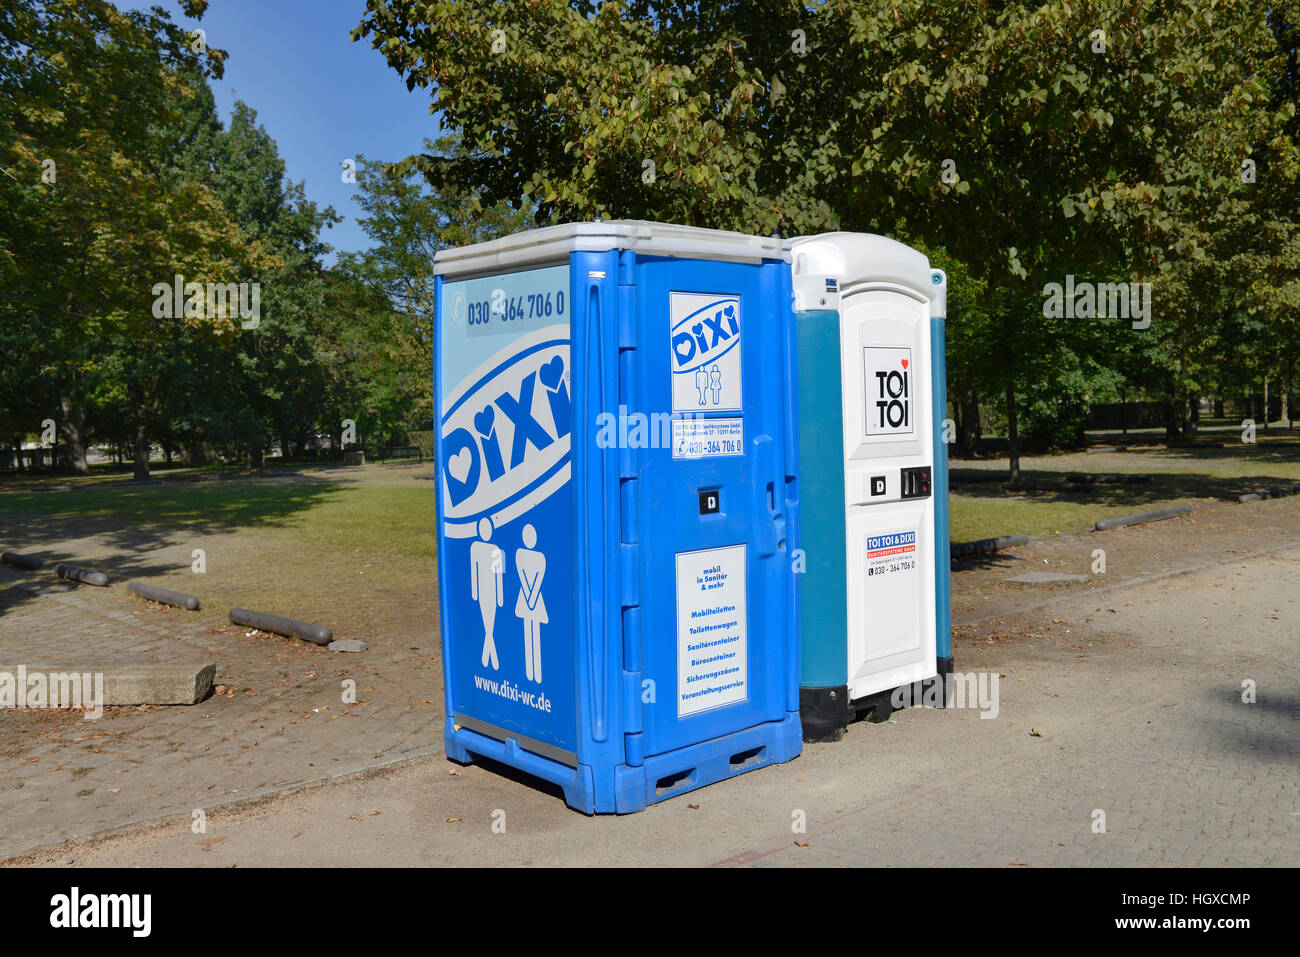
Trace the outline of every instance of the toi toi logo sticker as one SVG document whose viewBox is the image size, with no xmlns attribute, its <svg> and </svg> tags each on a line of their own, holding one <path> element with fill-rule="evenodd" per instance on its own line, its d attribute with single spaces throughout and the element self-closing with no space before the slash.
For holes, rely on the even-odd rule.
<svg viewBox="0 0 1300 957">
<path fill-rule="evenodd" d="M 910 347 L 864 347 L 864 388 L 866 396 L 865 431 L 867 436 L 910 434 L 914 431 L 912 414 L 913 372 Z"/>
</svg>

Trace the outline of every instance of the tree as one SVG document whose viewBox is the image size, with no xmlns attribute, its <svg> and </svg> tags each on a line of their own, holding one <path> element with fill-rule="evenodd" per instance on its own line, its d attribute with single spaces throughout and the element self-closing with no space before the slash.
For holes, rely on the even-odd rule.
<svg viewBox="0 0 1300 957">
<path fill-rule="evenodd" d="M 399 369 L 395 384 L 404 382 L 414 395 L 409 412 L 412 421 L 428 423 L 433 416 L 432 383 L 434 296 L 433 256 L 441 249 L 481 242 L 528 228 L 532 210 L 515 198 L 518 208 L 505 199 L 484 207 L 477 190 L 447 186 L 433 192 L 419 174 L 401 166 L 357 156 L 357 202 L 363 213 L 360 224 L 374 245 L 364 253 L 340 255 L 338 270 L 358 282 L 380 289 L 399 321 L 386 325 L 393 361 Z M 455 161 L 465 154 L 456 138 L 446 137 L 424 143 L 429 155 Z"/>
<path fill-rule="evenodd" d="M 1140 0 L 1121 6 L 1097 2 L 1050 4 L 972 0 L 829 0 L 811 7 L 799 2 L 515 2 L 370 0 L 354 38 L 368 38 L 409 84 L 432 90 L 432 108 L 466 143 L 466 157 L 415 156 L 407 160 L 436 186 L 482 187 L 484 203 L 524 194 L 536 201 L 538 221 L 586 218 L 596 211 L 759 232 L 778 226 L 796 233 L 839 227 L 901 235 L 948 250 L 982 286 L 982 310 L 1011 370 L 980 385 L 1001 391 L 1011 428 L 1011 472 L 1018 474 L 1018 396 L 1053 368 L 1037 360 L 1042 342 L 1083 356 L 1095 329 L 1043 327 L 1035 300 L 1047 282 L 1093 271 L 1150 279 L 1207 257 L 1214 220 L 1244 216 L 1252 199 L 1236 190 L 1241 160 L 1258 144 L 1271 142 L 1286 112 L 1268 105 L 1282 62 L 1264 9 L 1248 1 Z"/>
<path fill-rule="evenodd" d="M 120 12 L 103 0 L 50 0 L 4 13 L 5 43 L 0 48 L 0 190 L 0 266 L 5 284 L 4 391 L 7 397 L 32 390 L 31 373 L 49 389 L 36 400 L 47 408 L 54 400 L 75 468 L 85 472 L 86 411 L 93 395 L 117 394 L 131 405 L 136 478 L 148 477 L 149 424 L 161 387 L 154 360 L 179 329 L 216 338 L 233 332 L 233 319 L 181 310 L 165 321 L 154 314 L 155 287 L 181 273 L 190 282 L 225 281 L 248 263 L 267 261 L 259 243 L 245 241 L 206 186 L 177 177 L 167 161 L 168 137 L 187 89 L 185 75 L 203 71 L 219 77 L 224 51 L 202 49 L 161 11 Z M 105 343 L 119 360 L 112 368 L 125 378 L 105 383 Z M 181 6 L 190 16 L 202 16 L 206 2 L 187 0 Z"/>
<path fill-rule="evenodd" d="M 224 386 L 210 393 L 208 414 L 222 422 L 221 438 L 242 450 L 249 467 L 261 467 L 270 440 L 278 438 L 286 457 L 293 437 L 309 431 L 321 402 L 320 359 L 316 343 L 326 322 L 324 271 L 319 259 L 329 248 L 321 238 L 322 229 L 340 219 L 331 207 L 322 209 L 306 198 L 304 184 L 289 182 L 276 143 L 258 122 L 256 112 L 240 100 L 235 103 L 228 129 L 217 118 L 210 92 L 206 90 L 190 104 L 187 129 L 194 131 L 176 152 L 176 163 L 186 175 L 205 178 L 239 227 L 275 256 L 255 277 L 263 294 L 258 325 L 242 331 L 229 350 L 212 357 Z"/>
</svg>

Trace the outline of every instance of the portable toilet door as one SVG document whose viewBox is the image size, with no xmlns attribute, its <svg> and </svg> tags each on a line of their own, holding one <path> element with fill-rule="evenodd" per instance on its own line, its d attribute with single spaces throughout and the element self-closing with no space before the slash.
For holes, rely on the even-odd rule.
<svg viewBox="0 0 1300 957">
<path fill-rule="evenodd" d="M 446 698 L 445 749 L 454 761 L 491 758 L 562 786 L 568 804 L 585 812 L 629 812 L 712 782 L 795 757 L 800 751 L 794 574 L 788 557 L 796 516 L 789 340 L 791 324 L 789 245 L 784 240 L 666 224 L 617 221 L 547 227 L 440 253 L 435 258 L 439 596 Z"/>
<path fill-rule="evenodd" d="M 801 582 L 803 662 L 801 708 L 806 740 L 836 739 L 856 713 L 870 711 L 873 720 L 884 721 L 898 703 L 915 701 L 925 682 L 950 669 L 946 455 L 940 426 L 945 410 L 942 319 L 946 304 L 946 277 L 917 250 L 878 235 L 834 233 L 792 240 L 799 378 L 801 541 L 808 566 Z"/>
</svg>

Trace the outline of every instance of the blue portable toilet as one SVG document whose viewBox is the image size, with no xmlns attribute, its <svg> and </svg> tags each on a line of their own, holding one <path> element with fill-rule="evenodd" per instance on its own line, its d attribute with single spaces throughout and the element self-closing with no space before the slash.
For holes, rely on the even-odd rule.
<svg viewBox="0 0 1300 957">
<path fill-rule="evenodd" d="M 946 704 L 945 676 L 952 673 L 950 613 L 947 456 L 943 425 L 946 409 L 944 324 L 947 280 L 919 251 L 882 236 L 842 232 L 792 239 L 798 390 L 800 504 L 801 606 L 801 712 L 805 740 L 837 740 L 855 717 L 868 712 L 873 721 L 885 721 L 895 707 L 920 702 Z"/>
<path fill-rule="evenodd" d="M 749 770 L 792 759 L 801 752 L 796 602 L 790 551 L 796 516 L 790 243 L 779 239 L 649 222 L 613 221 L 547 227 L 436 254 L 435 382 L 439 592 L 446 701 L 445 744 L 451 760 L 494 759 L 562 787 L 568 805 L 587 813 L 637 811 L 652 803 Z"/>
</svg>

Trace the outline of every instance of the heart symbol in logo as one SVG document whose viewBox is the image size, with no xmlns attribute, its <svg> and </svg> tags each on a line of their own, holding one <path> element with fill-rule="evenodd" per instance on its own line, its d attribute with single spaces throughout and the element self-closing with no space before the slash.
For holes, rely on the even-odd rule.
<svg viewBox="0 0 1300 957">
<path fill-rule="evenodd" d="M 564 371 L 564 362 L 561 356 L 557 355 L 541 367 L 539 374 L 544 385 L 553 390 L 558 388 Z"/>
<path fill-rule="evenodd" d="M 909 359 L 902 359 L 901 361 L 902 367 L 906 370 L 909 364 Z"/>
<path fill-rule="evenodd" d="M 474 425 L 479 434 L 486 438 L 492 433 L 493 426 L 495 415 L 494 407 L 490 404 L 474 416 Z"/>
<path fill-rule="evenodd" d="M 473 457 L 471 451 L 464 447 L 461 451 L 449 457 L 448 462 L 448 472 L 457 482 L 464 483 L 470 471 Z"/>
</svg>

